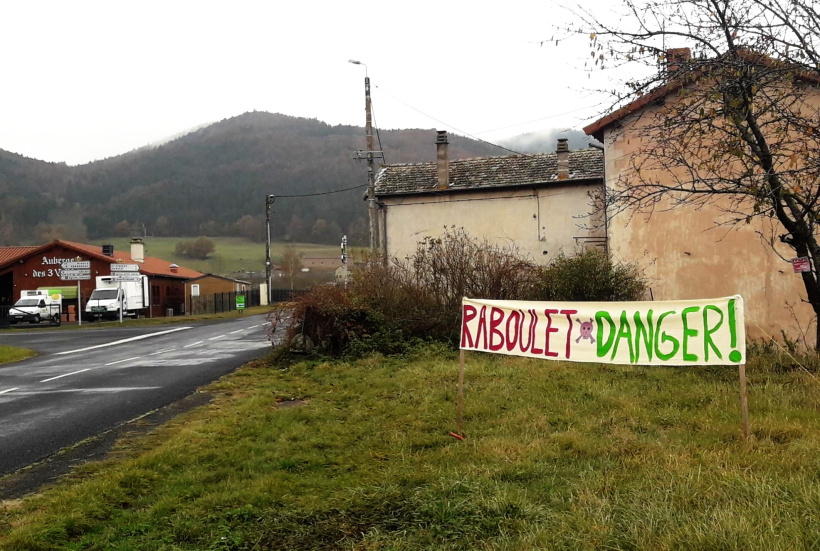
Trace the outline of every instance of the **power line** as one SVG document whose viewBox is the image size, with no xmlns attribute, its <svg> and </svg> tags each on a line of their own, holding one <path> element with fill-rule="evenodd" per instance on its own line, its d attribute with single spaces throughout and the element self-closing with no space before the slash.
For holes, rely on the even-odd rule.
<svg viewBox="0 0 820 551">
<path fill-rule="evenodd" d="M 368 186 L 368 184 L 362 184 L 357 186 L 336 190 L 329 191 L 325 192 L 319 192 L 306 194 L 284 195 L 276 195 L 276 198 L 290 198 L 307 197 L 327 195 L 332 194 L 339 193 L 352 190 L 357 189 Z"/>
<path fill-rule="evenodd" d="M 458 132 L 473 139 L 493 146 L 506 151 L 519 155 L 524 155 L 522 153 L 488 141 L 468 133 L 455 127 L 420 110 L 407 103 L 395 96 L 383 90 L 377 86 L 375 86 L 387 95 L 399 102 L 425 116 Z"/>
<path fill-rule="evenodd" d="M 385 157 L 383 147 L 380 138 L 379 128 L 376 119 L 375 111 L 373 107 L 373 103 L 371 98 L 371 110 L 373 117 L 373 121 L 376 132 L 377 140 L 379 144 L 379 150 L 381 153 L 382 164 L 388 164 Z"/>
<path fill-rule="evenodd" d="M 546 120 L 586 110 L 597 107 L 603 104 L 603 102 L 594 105 L 560 113 L 520 123 L 513 124 L 508 126 L 496 128 L 474 133 L 477 134 L 482 134 L 512 128 Z"/>
</svg>

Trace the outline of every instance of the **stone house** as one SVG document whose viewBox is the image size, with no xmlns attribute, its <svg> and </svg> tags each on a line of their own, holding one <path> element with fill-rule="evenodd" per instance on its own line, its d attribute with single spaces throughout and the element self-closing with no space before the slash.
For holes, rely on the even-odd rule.
<svg viewBox="0 0 820 551">
<path fill-rule="evenodd" d="M 415 253 L 417 245 L 425 237 L 438 237 L 448 227 L 462 228 L 472 236 L 498 243 L 512 243 L 537 263 L 547 263 L 561 253 L 570 255 L 587 247 L 606 247 L 606 234 L 602 218 L 592 215 L 592 195 L 601 192 L 603 185 L 603 151 L 594 148 L 569 152 L 566 140 L 559 140 L 555 153 L 449 160 L 447 134 L 440 131 L 436 139 L 437 162 L 385 165 L 378 171 L 375 185 L 382 249 L 388 256 L 402 259 Z"/>
</svg>

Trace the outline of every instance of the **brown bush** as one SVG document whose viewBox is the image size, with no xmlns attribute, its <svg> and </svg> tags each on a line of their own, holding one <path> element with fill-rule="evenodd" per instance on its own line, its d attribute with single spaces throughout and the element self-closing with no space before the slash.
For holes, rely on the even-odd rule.
<svg viewBox="0 0 820 551">
<path fill-rule="evenodd" d="M 535 282 L 534 266 L 514 245 L 502 246 L 473 238 L 461 229 L 449 228 L 440 238 L 422 240 L 415 255 L 404 261 L 392 260 L 386 266 L 376 259 L 354 271 L 353 282 L 347 290 L 329 287 L 318 288 L 296 302 L 297 331 L 302 331 L 315 342 L 322 343 L 328 352 L 336 353 L 353 349 L 359 352 L 376 351 L 391 353 L 402 350 L 417 340 L 458 340 L 461 298 L 465 296 L 499 299 L 528 299 Z"/>
</svg>

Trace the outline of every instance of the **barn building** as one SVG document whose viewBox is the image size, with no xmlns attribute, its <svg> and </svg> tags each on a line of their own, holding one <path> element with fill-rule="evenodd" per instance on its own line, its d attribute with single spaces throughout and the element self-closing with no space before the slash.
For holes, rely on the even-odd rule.
<svg viewBox="0 0 820 551">
<path fill-rule="evenodd" d="M 145 256 L 143 239 L 136 238 L 131 241 L 130 252 L 118 251 L 109 246 L 98 246 L 58 240 L 39 246 L 22 246 L 0 247 L 0 307 L 12 306 L 20 297 L 21 291 L 43 288 L 64 290 L 63 311 L 67 312 L 69 306 L 77 307 L 76 282 L 64 281 L 60 279 L 61 264 L 66 261 L 82 260 L 91 262 L 91 280 L 80 281 L 81 311 L 95 286 L 95 276 L 111 274 L 110 264 L 117 263 L 139 264 L 141 275 L 147 275 L 150 292 L 150 307 L 145 315 L 151 317 L 162 317 L 172 312 L 176 315 L 184 315 L 185 299 L 185 281 L 204 275 L 199 272 L 157 258 Z"/>
</svg>

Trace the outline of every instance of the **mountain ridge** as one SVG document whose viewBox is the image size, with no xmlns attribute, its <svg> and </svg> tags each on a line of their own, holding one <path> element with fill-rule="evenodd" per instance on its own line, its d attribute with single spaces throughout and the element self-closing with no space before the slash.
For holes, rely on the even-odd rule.
<svg viewBox="0 0 820 551">
<path fill-rule="evenodd" d="M 264 195 L 278 195 L 271 231 L 278 240 L 336 243 L 343 232 L 354 245 L 367 242 L 367 209 L 358 191 L 298 198 L 285 196 L 321 194 L 366 183 L 366 165 L 359 152 L 365 147 L 365 132 L 361 126 L 331 125 L 318 120 L 273 113 L 251 111 L 197 128 L 169 141 L 77 166 L 38 160 L 0 150 L 0 204 L 8 206 L 0 211 L 0 244 L 38 243 L 55 238 L 82 240 L 137 232 L 163 236 L 236 235 L 258 240 L 264 239 Z M 379 130 L 376 141 L 384 146 L 383 156 L 388 163 L 435 161 L 435 129 Z M 493 145 L 453 134 L 448 137 L 450 159 L 510 154 Z"/>
</svg>

